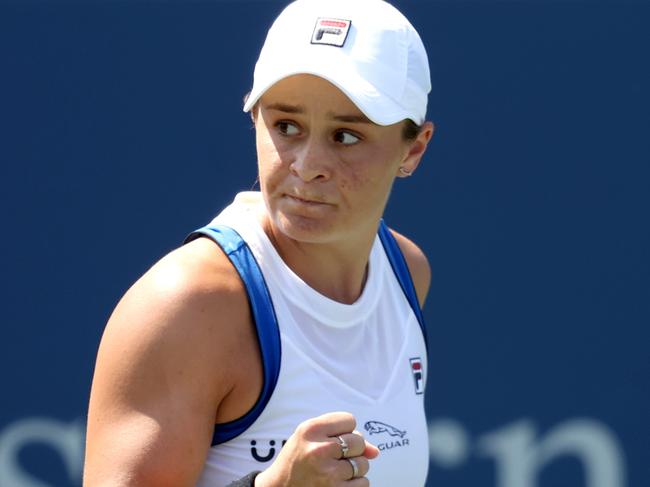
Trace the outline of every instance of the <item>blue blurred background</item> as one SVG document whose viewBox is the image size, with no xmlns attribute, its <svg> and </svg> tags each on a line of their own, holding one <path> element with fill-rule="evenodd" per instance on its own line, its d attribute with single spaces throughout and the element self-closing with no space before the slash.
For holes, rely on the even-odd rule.
<svg viewBox="0 0 650 487">
<path fill-rule="evenodd" d="M 386 221 L 418 242 L 430 257 L 434 277 L 426 309 L 431 345 L 427 397 L 431 444 L 430 487 L 638 487 L 650 485 L 650 331 L 650 3 L 635 1 L 402 0 L 393 2 L 412 20 L 428 48 L 433 80 L 429 117 L 438 126 L 428 154 L 413 178 L 396 182 Z M 95 355 L 104 325 L 118 299 L 139 275 L 227 204 L 237 191 L 254 188 L 256 169 L 251 123 L 240 107 L 266 30 L 285 1 L 48 1 L 0 1 L 0 200 L 5 216 L 0 242 L 2 314 L 0 341 L 0 487 L 80 486 L 85 418 Z"/>
</svg>

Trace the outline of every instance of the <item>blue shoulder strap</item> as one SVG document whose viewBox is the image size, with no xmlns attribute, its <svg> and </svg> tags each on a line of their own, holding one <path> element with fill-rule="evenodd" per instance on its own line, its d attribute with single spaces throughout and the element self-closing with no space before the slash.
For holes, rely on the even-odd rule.
<svg viewBox="0 0 650 487">
<path fill-rule="evenodd" d="M 212 442 L 212 446 L 231 440 L 247 429 L 259 416 L 267 404 L 277 383 L 280 369 L 281 351 L 280 335 L 277 320 L 271 298 L 261 270 L 250 249 L 246 243 L 237 232 L 229 227 L 221 225 L 214 225 L 204 227 L 192 233 L 186 238 L 185 243 L 193 240 L 201 236 L 205 236 L 216 242 L 223 250 L 238 272 L 246 288 L 254 322 L 257 332 L 263 367 L 263 386 L 261 394 L 253 408 L 240 418 L 229 422 L 216 425 Z"/>
<path fill-rule="evenodd" d="M 408 266 L 396 240 L 382 219 L 380 222 L 378 233 L 386 254 L 393 270 L 408 301 L 419 323 L 423 336 L 426 348 L 428 354 L 428 341 L 426 327 L 415 289 Z"/>
</svg>

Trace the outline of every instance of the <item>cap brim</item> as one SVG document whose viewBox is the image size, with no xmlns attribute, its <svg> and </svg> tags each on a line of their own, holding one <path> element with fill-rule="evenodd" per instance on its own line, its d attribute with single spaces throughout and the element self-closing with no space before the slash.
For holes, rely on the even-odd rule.
<svg viewBox="0 0 650 487">
<path fill-rule="evenodd" d="M 354 70 L 338 69 L 331 72 L 311 66 L 295 67 L 289 67 L 283 70 L 273 69 L 275 76 L 271 77 L 258 76 L 256 68 L 256 77 L 253 88 L 243 108 L 245 112 L 250 111 L 268 89 L 278 82 L 293 75 L 308 74 L 320 77 L 331 83 L 343 92 L 368 119 L 377 124 L 382 126 L 394 124 L 410 117 L 400 106 L 388 97 L 380 94 L 378 90 L 355 72 Z"/>
</svg>

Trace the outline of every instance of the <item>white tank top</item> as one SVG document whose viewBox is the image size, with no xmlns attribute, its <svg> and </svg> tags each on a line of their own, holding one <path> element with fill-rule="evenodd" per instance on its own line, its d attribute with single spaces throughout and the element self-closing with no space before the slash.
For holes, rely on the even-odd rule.
<svg viewBox="0 0 650 487">
<path fill-rule="evenodd" d="M 387 244 L 376 237 L 369 258 L 367 282 L 359 299 L 351 305 L 339 303 L 320 294 L 306 284 L 283 262 L 259 223 L 259 212 L 264 210 L 259 193 L 242 193 L 210 225 L 192 234 L 210 236 L 228 252 L 246 250 L 248 256 L 240 275 L 254 273 L 247 269 L 258 265 L 273 305 L 260 305 L 261 313 L 267 313 L 269 325 L 260 317 L 256 324 L 261 344 L 265 374 L 263 396 L 254 409 L 238 421 L 215 427 L 214 440 L 197 487 L 222 487 L 254 470 L 263 470 L 272 464 L 284 442 L 301 422 L 328 412 L 345 411 L 352 413 L 357 421 L 357 430 L 380 449 L 379 457 L 371 461 L 368 476 L 372 487 L 421 486 L 425 484 L 428 466 L 428 439 L 424 405 L 424 384 L 426 380 L 427 360 L 423 330 L 402 286 L 384 249 Z M 251 305 L 258 300 L 249 289 Z M 223 232 L 215 236 L 219 227 Z"/>
</svg>

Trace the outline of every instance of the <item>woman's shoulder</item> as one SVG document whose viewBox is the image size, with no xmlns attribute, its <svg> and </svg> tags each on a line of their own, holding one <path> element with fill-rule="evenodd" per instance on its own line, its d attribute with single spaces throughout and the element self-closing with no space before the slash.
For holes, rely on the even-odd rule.
<svg viewBox="0 0 650 487">
<path fill-rule="evenodd" d="M 145 290 L 152 288 L 159 292 L 183 299 L 199 299 L 204 296 L 208 296 L 211 300 L 222 297 L 231 298 L 235 295 L 246 292 L 237 272 L 218 244 L 208 238 L 199 237 L 171 252 L 161 259 L 146 272 L 139 281 Z"/>
<path fill-rule="evenodd" d="M 238 310 L 239 305 L 247 305 L 245 289 L 236 271 L 219 246 L 208 238 L 198 238 L 166 255 L 156 263 L 128 290 L 123 299 L 135 298 L 145 308 L 161 307 L 171 312 L 181 313 L 198 308 L 202 310 L 218 309 L 222 314 Z"/>
<path fill-rule="evenodd" d="M 206 239 L 198 239 L 165 256 L 142 276 L 126 293 L 116 307 L 104 331 L 97 358 L 89 408 L 86 483 L 100 483 L 98 480 L 131 478 L 140 485 L 192 485 L 200 470 L 215 422 L 224 408 L 233 417 L 246 410 L 255 399 L 234 391 L 251 389 L 236 369 L 241 357 L 255 361 L 257 344 L 251 328 L 246 294 L 235 271 L 216 245 Z"/>
<path fill-rule="evenodd" d="M 206 371 L 224 368 L 224 364 L 231 363 L 231 350 L 237 350 L 241 340 L 242 331 L 250 328 L 250 317 L 246 291 L 237 273 L 219 247 L 209 239 L 199 238 L 169 253 L 149 269 L 125 294 L 116 307 L 106 326 L 102 346 L 117 342 L 132 350 L 152 351 L 163 362 L 183 362 L 189 360 L 199 360 Z"/>
</svg>

